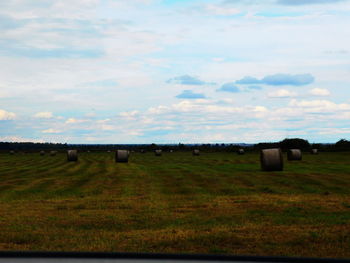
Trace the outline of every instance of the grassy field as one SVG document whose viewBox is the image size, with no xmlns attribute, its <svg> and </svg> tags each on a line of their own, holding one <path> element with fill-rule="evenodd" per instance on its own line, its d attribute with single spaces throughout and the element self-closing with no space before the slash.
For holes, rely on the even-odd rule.
<svg viewBox="0 0 350 263">
<path fill-rule="evenodd" d="M 281 172 L 260 172 L 259 155 L 250 153 L 240 156 L 234 153 L 204 153 L 199 156 L 193 156 L 189 153 L 165 153 L 160 158 L 151 153 L 130 155 L 129 163 L 115 163 L 113 153 L 101 153 L 80 153 L 78 163 L 68 163 L 63 153 L 53 156 L 34 154 L 0 154 L 0 250 L 96 251 L 194 253 L 209 253 L 251 255 L 269 255 L 350 258 L 350 153 L 321 153 L 317 155 L 304 154 L 302 162 L 285 162 L 285 170 Z"/>
</svg>

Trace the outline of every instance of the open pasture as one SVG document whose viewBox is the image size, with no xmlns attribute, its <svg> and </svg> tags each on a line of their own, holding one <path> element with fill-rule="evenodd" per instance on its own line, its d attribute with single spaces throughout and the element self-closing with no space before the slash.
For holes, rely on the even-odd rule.
<svg viewBox="0 0 350 263">
<path fill-rule="evenodd" d="M 202 153 L 194 157 L 191 152 L 163 152 L 162 156 L 155 156 L 152 152 L 131 154 L 128 163 L 115 163 L 113 153 L 79 153 L 78 162 L 67 162 L 66 153 L 57 153 L 54 157 L 47 154 L 40 157 L 39 153 L 21 154 L 0 153 L 0 250 L 96 251 L 195 253 L 209 253 L 251 255 L 265 255 L 350 258 L 350 153 L 322 153 L 315 155 L 303 153 L 303 161 L 287 161 L 284 153 L 285 164 L 283 172 L 264 172 L 260 170 L 259 154 L 246 152 L 243 156 L 232 153 Z"/>
</svg>

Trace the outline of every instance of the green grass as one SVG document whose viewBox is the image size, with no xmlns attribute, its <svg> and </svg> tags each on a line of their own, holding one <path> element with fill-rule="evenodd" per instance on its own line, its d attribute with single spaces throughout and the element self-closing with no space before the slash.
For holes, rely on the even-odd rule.
<svg viewBox="0 0 350 263">
<path fill-rule="evenodd" d="M 260 170 L 259 155 L 255 153 L 240 155 L 233 153 L 203 153 L 199 156 L 194 156 L 190 152 L 164 153 L 160 158 L 151 153 L 130 155 L 129 163 L 115 163 L 113 153 L 80 153 L 78 163 L 68 163 L 63 153 L 53 156 L 34 154 L 0 154 L 0 250 L 98 251 L 159 252 L 184 253 L 221 253 L 248 255 L 267 255 L 350 258 L 350 153 L 321 153 L 317 155 L 304 154 L 302 162 L 285 162 L 285 169 L 281 172 L 264 172 Z"/>
</svg>

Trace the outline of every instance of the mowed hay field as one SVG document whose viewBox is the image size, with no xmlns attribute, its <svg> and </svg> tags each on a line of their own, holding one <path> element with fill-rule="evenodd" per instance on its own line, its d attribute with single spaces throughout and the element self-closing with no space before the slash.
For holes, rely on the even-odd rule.
<svg viewBox="0 0 350 263">
<path fill-rule="evenodd" d="M 267 255 L 350 258 L 350 153 L 321 153 L 317 155 L 304 154 L 302 161 L 288 162 L 285 155 L 285 168 L 283 172 L 260 172 L 259 153 L 249 153 L 240 156 L 235 153 L 203 153 L 199 156 L 192 156 L 191 152 L 164 153 L 160 158 L 151 153 L 132 153 L 128 163 L 114 163 L 114 153 L 99 153 L 79 153 L 79 162 L 66 162 L 66 153 L 59 153 L 55 156 L 41 156 L 37 153 L 11 155 L 7 153 L 0 153 L 0 250 L 90 251 L 143 252 L 232 254 L 241 255 Z"/>
</svg>

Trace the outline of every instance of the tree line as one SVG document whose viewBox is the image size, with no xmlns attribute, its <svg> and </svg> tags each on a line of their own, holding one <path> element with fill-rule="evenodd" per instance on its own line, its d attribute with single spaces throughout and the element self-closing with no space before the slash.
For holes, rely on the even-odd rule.
<svg viewBox="0 0 350 263">
<path fill-rule="evenodd" d="M 265 142 L 254 144 L 232 144 L 228 143 L 202 144 L 185 144 L 181 143 L 177 144 L 162 145 L 158 145 L 154 143 L 150 144 L 84 144 L 50 143 L 15 142 L 0 142 L 0 151 L 16 151 L 25 152 L 48 151 L 54 150 L 59 151 L 64 151 L 70 149 L 76 149 L 80 151 L 114 151 L 118 149 L 125 149 L 133 151 L 140 151 L 141 149 L 147 151 L 153 151 L 156 149 L 161 149 L 164 151 L 190 151 L 196 148 L 202 151 L 212 152 L 219 151 L 227 152 L 238 151 L 238 149 L 242 148 L 246 151 L 257 151 L 268 148 L 280 148 L 284 151 L 294 148 L 304 151 L 308 151 L 314 148 L 318 149 L 320 151 L 350 151 L 350 140 L 342 139 L 337 142 L 332 144 L 310 143 L 307 140 L 298 138 L 288 138 L 278 142 Z"/>
</svg>

